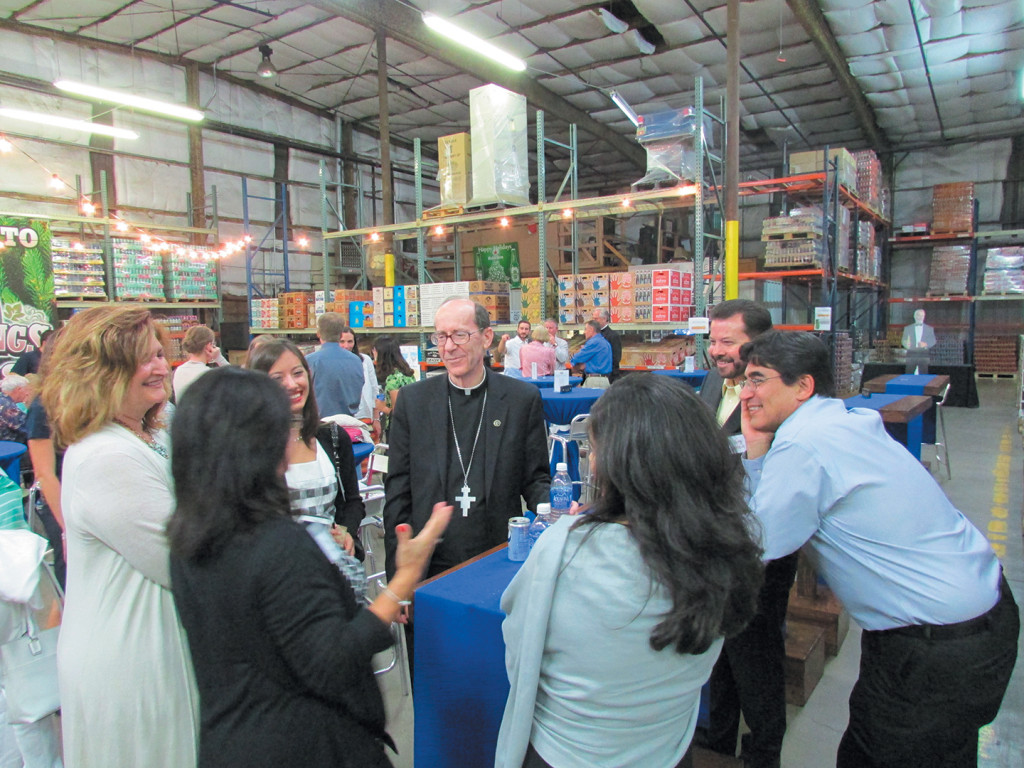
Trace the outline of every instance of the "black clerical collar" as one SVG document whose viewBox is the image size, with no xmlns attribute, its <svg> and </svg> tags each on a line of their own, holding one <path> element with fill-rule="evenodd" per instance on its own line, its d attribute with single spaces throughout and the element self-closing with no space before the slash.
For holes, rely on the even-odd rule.
<svg viewBox="0 0 1024 768">
<path fill-rule="evenodd" d="M 479 382 L 469 387 L 462 387 L 454 383 L 449 375 L 449 383 L 450 387 L 463 392 L 468 398 L 475 390 L 479 389 L 485 385 L 487 376 L 486 367 L 482 373 L 481 378 Z"/>
</svg>

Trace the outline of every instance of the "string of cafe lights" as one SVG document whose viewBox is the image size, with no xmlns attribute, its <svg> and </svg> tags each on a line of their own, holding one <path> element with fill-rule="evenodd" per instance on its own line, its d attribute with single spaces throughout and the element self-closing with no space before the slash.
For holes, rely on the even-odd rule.
<svg viewBox="0 0 1024 768">
<path fill-rule="evenodd" d="M 118 211 L 109 211 L 108 216 L 118 237 L 135 239 L 153 253 L 169 253 L 195 261 L 221 260 L 247 250 L 253 242 L 253 238 L 247 234 L 236 239 L 223 242 L 215 249 L 202 249 L 163 238 L 127 220 Z M 48 184 L 56 193 L 69 191 L 76 195 L 80 194 L 77 188 L 12 141 L 5 134 L 0 134 L 0 156 L 18 152 L 42 169 L 49 179 Z M 102 211 L 88 196 L 82 195 L 77 208 L 84 217 L 101 216 Z M 310 246 L 310 239 L 302 234 L 293 240 L 299 248 L 306 249 Z M 85 251 L 86 247 L 82 242 L 73 241 L 72 250 Z M 6 246 L 0 239 L 0 250 Z"/>
</svg>

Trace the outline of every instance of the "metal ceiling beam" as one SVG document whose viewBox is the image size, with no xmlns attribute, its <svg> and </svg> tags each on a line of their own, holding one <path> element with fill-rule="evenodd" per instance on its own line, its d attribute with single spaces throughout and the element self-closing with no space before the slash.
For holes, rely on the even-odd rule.
<svg viewBox="0 0 1024 768">
<path fill-rule="evenodd" d="M 786 0 L 794 15 L 801 24 L 835 76 L 843 93 L 850 101 L 854 115 L 872 149 L 881 154 L 891 150 L 891 145 L 885 133 L 878 124 L 874 112 L 849 69 L 846 58 L 842 52 L 817 0 Z"/>
<path fill-rule="evenodd" d="M 441 46 L 437 37 L 427 31 L 419 12 L 395 0 L 313 0 L 310 4 L 336 15 L 360 24 L 373 31 L 384 29 L 389 37 L 487 82 L 492 82 L 524 95 L 534 106 L 558 118 L 577 125 L 578 129 L 603 141 L 642 170 L 646 166 L 646 153 L 636 142 L 620 134 L 536 82 L 531 75 L 514 73 L 486 58 L 468 51 L 464 53 L 453 46 Z"/>
</svg>

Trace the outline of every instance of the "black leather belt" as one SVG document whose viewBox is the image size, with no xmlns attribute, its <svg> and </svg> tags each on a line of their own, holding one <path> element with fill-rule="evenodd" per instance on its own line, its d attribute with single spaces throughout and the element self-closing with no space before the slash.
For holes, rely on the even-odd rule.
<svg viewBox="0 0 1024 768">
<path fill-rule="evenodd" d="M 1009 591 L 1005 578 L 1001 576 L 1000 585 L 1000 596 L 996 603 L 989 611 L 975 618 L 961 622 L 944 625 L 934 625 L 928 624 L 905 626 L 876 632 L 881 635 L 895 634 L 932 640 L 949 640 L 965 638 L 979 633 L 988 629 L 991 625 L 993 615 Z"/>
</svg>

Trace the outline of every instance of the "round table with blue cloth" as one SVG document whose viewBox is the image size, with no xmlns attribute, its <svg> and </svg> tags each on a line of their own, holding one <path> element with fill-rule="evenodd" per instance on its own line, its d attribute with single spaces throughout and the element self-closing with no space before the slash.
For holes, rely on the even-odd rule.
<svg viewBox="0 0 1024 768">
<path fill-rule="evenodd" d="M 554 376 L 541 376 L 543 377 L 532 378 L 526 377 L 521 379 L 526 382 L 533 384 L 539 388 L 544 389 L 549 389 L 553 388 L 554 382 Z M 575 387 L 583 381 L 582 377 L 569 376 L 569 384 Z"/>
<path fill-rule="evenodd" d="M 551 388 L 542 388 L 540 392 L 546 421 L 550 424 L 569 424 L 575 416 L 588 413 L 596 400 L 604 393 L 603 389 L 575 387 L 567 393 L 556 392 Z"/>
<path fill-rule="evenodd" d="M 690 371 L 684 371 L 674 368 L 667 369 L 657 369 L 649 371 L 655 374 L 667 376 L 684 381 L 696 390 L 699 391 L 707 374 L 706 370 Z"/>
<path fill-rule="evenodd" d="M 20 483 L 20 457 L 27 452 L 27 446 L 23 443 L 12 441 L 6 441 L 0 440 L 0 466 L 15 483 Z"/>
</svg>

